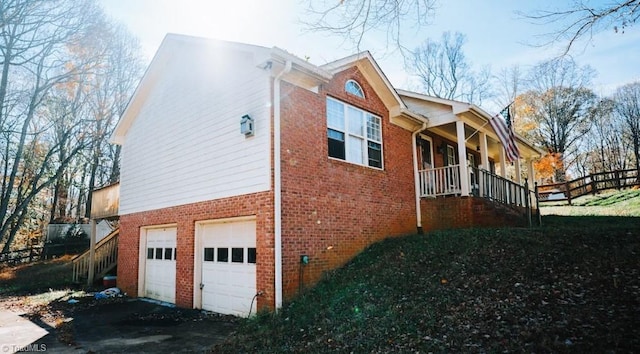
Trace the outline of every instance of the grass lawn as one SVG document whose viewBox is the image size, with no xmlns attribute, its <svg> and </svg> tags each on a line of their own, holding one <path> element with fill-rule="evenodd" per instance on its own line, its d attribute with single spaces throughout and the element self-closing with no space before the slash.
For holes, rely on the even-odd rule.
<svg viewBox="0 0 640 354">
<path fill-rule="evenodd" d="M 594 196 L 588 195 L 578 198 L 572 202 L 572 206 L 567 205 L 567 201 L 541 203 L 541 211 L 543 215 L 565 215 L 582 216 L 586 215 L 633 216 L 640 217 L 640 189 L 628 189 L 628 190 L 604 192 Z"/>
<path fill-rule="evenodd" d="M 71 262 L 72 256 L 67 255 L 62 257 L 50 260 L 15 266 L 0 266 L 0 298 L 7 295 L 37 293 L 51 289 L 59 289 L 68 287 L 73 285 L 71 281 L 72 275 L 72 266 Z"/>
<path fill-rule="evenodd" d="M 545 216 L 541 228 L 453 230 L 386 240 L 371 246 L 344 267 L 326 275 L 323 281 L 286 304 L 278 314 L 263 313 L 244 321 L 240 330 L 225 343 L 213 348 L 213 352 L 241 353 L 326 352 L 332 351 L 350 353 L 431 352 L 634 352 L 640 349 L 640 218 L 603 216 Z"/>
</svg>

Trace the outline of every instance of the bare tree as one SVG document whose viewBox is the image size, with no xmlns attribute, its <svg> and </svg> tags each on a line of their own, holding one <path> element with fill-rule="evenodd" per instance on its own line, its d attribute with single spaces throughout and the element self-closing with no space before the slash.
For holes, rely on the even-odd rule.
<svg viewBox="0 0 640 354">
<path fill-rule="evenodd" d="M 465 56 L 462 48 L 466 40 L 464 34 L 456 33 L 452 36 L 450 32 L 444 32 L 440 42 L 427 39 L 422 46 L 416 49 L 412 59 L 407 66 L 409 71 L 419 78 L 424 93 L 437 97 L 472 102 L 479 105 L 485 99 L 491 95 L 490 71 L 487 67 L 478 73 L 474 71 Z"/>
<path fill-rule="evenodd" d="M 498 106 L 505 107 L 516 100 L 516 99 L 523 89 L 523 73 L 519 65 L 515 65 L 511 67 L 501 69 L 493 78 L 496 88 L 496 99 Z"/>
<path fill-rule="evenodd" d="M 585 0 L 574 0 L 570 5 L 563 9 L 555 10 L 540 10 L 524 16 L 546 26 L 556 24 L 560 25 L 559 29 L 549 34 L 552 42 L 566 42 L 564 54 L 568 53 L 580 38 L 587 36 L 590 38 L 595 34 L 608 29 L 623 33 L 625 29 L 635 24 L 640 17 L 640 0 L 615 0 L 604 2 L 596 2 Z"/>
<path fill-rule="evenodd" d="M 616 103 L 613 99 L 607 98 L 602 98 L 598 103 L 594 112 L 594 119 L 592 128 L 588 135 L 583 138 L 586 146 L 582 154 L 584 158 L 582 162 L 584 170 L 592 173 L 625 169 L 628 161 L 627 157 L 630 151 L 627 139 L 625 138 L 623 122 L 615 111 Z"/>
<path fill-rule="evenodd" d="M 587 88 L 594 73 L 589 67 L 579 67 L 573 60 L 562 58 L 544 62 L 534 67 L 530 73 L 531 90 L 522 95 L 522 99 L 528 118 L 536 122 L 538 126 L 533 135 L 535 142 L 550 153 L 558 154 L 561 160 L 561 167 L 556 170 L 556 181 L 563 181 L 566 177 L 566 170 L 570 166 L 577 155 L 578 147 L 583 136 L 590 130 L 597 101 L 597 97 L 591 90 Z"/>
<path fill-rule="evenodd" d="M 3 140 L 2 172 L 3 176 L 0 198 L 0 243 L 4 243 L 3 250 L 8 250 L 20 227 L 30 215 L 29 207 L 40 193 L 59 178 L 75 155 L 85 147 L 85 138 L 80 125 L 68 125 L 55 140 L 48 134 L 55 121 L 64 117 L 44 114 L 45 108 L 51 93 L 57 86 L 77 80 L 81 72 L 92 66 L 94 58 L 87 58 L 82 62 L 69 51 L 68 47 L 90 42 L 90 26 L 101 16 L 93 0 L 72 1 L 68 0 L 5 0 L 0 3 L 0 12 L 3 23 L 0 32 L 0 127 Z M 64 153 L 60 150 L 68 148 Z"/>
<path fill-rule="evenodd" d="M 616 103 L 616 110 L 623 120 L 625 127 L 625 131 L 628 135 L 632 144 L 633 151 L 636 169 L 640 169 L 640 81 L 635 81 L 637 82 L 630 83 L 618 88 L 614 96 Z"/>
<path fill-rule="evenodd" d="M 324 32 L 339 36 L 352 43 L 359 50 L 366 34 L 370 32 L 383 31 L 387 36 L 387 45 L 400 50 L 404 49 L 401 39 L 403 34 L 408 30 L 417 31 L 427 25 L 435 7 L 436 0 L 398 0 L 394 1 L 356 0 L 307 0 L 307 19 L 302 21 L 308 30 Z"/>
<path fill-rule="evenodd" d="M 108 140 L 115 127 L 118 118 L 125 108 L 142 72 L 143 67 L 138 42 L 121 26 L 115 26 L 108 31 L 111 35 L 107 48 L 107 54 L 96 76 L 92 89 L 91 114 L 93 118 L 91 122 L 91 153 L 85 170 L 88 171 L 88 191 L 86 199 L 85 216 L 90 217 L 93 188 L 109 183 L 113 183 L 119 180 L 119 162 L 120 146 L 115 146 L 108 144 Z"/>
</svg>

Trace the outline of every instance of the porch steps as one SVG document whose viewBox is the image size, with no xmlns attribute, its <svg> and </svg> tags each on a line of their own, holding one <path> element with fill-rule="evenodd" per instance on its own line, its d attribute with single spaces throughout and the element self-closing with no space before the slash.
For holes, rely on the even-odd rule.
<svg viewBox="0 0 640 354">
<path fill-rule="evenodd" d="M 488 226 L 495 226 L 496 220 L 500 225 L 517 227 L 522 226 L 528 226 L 528 222 L 525 208 L 516 206 L 507 205 L 503 203 L 485 198 L 475 197 L 472 202 L 474 213 L 476 213 L 476 218 L 482 220 L 487 220 Z"/>
</svg>

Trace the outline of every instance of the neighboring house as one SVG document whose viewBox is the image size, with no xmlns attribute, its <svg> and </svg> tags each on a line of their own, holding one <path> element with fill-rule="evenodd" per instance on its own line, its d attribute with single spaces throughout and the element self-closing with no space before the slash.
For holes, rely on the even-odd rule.
<svg viewBox="0 0 640 354">
<path fill-rule="evenodd" d="M 525 205 L 523 187 L 477 168 L 506 170 L 501 145 L 487 120 L 492 117 L 475 106 L 394 89 L 368 51 L 319 67 L 277 48 L 270 48 L 170 34 L 165 38 L 117 126 L 112 141 L 122 145 L 119 246 L 118 251 L 118 286 L 131 296 L 149 297 L 178 305 L 243 316 L 258 309 L 278 307 L 304 287 L 315 284 L 325 272 L 343 264 L 372 243 L 390 237 L 439 228 L 484 225 L 503 225 L 506 221 L 524 223 L 526 219 L 502 216 L 516 212 L 507 207 L 495 209 L 497 204 Z M 532 161 L 540 152 L 520 138 L 518 143 L 524 161 Z M 252 123 L 253 129 L 241 130 L 241 121 Z"/>
</svg>

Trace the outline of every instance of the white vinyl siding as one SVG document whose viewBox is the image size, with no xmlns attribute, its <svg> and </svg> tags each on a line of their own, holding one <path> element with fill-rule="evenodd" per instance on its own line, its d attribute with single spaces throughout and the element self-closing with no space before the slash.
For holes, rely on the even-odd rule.
<svg viewBox="0 0 640 354">
<path fill-rule="evenodd" d="M 125 214 L 269 190 L 270 186 L 270 83 L 268 73 L 257 67 L 251 53 L 204 47 L 196 49 L 186 47 L 169 62 L 150 93 L 138 116 L 129 130 L 123 145 L 122 160 L 120 213 Z M 247 138 L 240 132 L 240 119 L 246 113 L 255 119 L 255 136 Z"/>
</svg>

